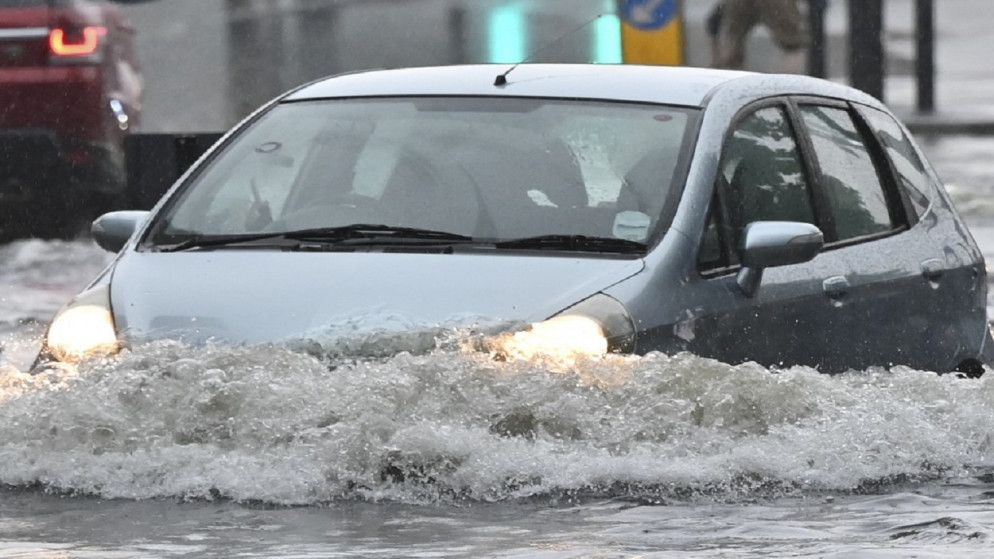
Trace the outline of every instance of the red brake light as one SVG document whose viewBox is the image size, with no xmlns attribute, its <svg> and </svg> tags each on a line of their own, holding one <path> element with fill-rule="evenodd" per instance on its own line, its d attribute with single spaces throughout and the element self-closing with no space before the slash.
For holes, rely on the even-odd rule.
<svg viewBox="0 0 994 559">
<path fill-rule="evenodd" d="M 103 27 L 88 26 L 73 34 L 68 38 L 65 29 L 57 28 L 51 30 L 49 40 L 51 52 L 58 56 L 88 56 L 94 54 L 100 46 L 100 38 L 107 34 L 107 29 Z"/>
</svg>

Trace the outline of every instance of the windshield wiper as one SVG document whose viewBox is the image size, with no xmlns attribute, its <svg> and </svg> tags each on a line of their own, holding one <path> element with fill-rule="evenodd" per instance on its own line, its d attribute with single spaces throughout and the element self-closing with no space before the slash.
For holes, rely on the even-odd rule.
<svg viewBox="0 0 994 559">
<path fill-rule="evenodd" d="M 643 253 L 646 249 L 646 244 L 625 239 L 605 237 L 578 235 L 544 235 L 501 241 L 494 244 L 495 248 L 504 249 L 553 250 L 587 252 L 612 253 Z"/>
<path fill-rule="evenodd" d="M 357 240 L 364 241 L 398 240 L 403 241 L 474 241 L 472 237 L 443 231 L 377 224 L 355 224 L 347 226 L 309 229 L 286 232 L 281 235 L 288 239 L 306 241 L 332 242 Z"/>
<path fill-rule="evenodd" d="M 463 242 L 474 241 L 472 237 L 448 232 L 405 227 L 399 227 L 376 224 L 354 224 L 346 226 L 304 229 L 291 231 L 250 234 L 210 235 L 194 235 L 174 245 L 160 246 L 156 249 L 160 252 L 177 252 L 195 249 L 223 247 L 269 240 L 294 241 L 291 246 L 280 242 L 280 246 L 298 247 L 300 242 L 335 243 L 380 243 L 384 241 L 409 243 L 428 242 L 435 244 L 445 242 Z"/>
<path fill-rule="evenodd" d="M 208 235 L 204 234 L 191 236 L 173 245 L 156 245 L 151 248 L 159 252 L 178 252 L 195 249 L 228 246 L 270 239 L 277 239 L 282 238 L 282 233 L 267 233 L 263 234 L 242 234 L 220 235 Z"/>
</svg>

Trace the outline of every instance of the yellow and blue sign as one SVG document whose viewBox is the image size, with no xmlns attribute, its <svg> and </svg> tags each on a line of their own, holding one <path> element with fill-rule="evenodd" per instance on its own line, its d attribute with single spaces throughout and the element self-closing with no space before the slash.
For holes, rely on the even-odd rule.
<svg viewBox="0 0 994 559">
<path fill-rule="evenodd" d="M 622 23 L 622 49 L 624 62 L 636 64 L 678 65 L 684 64 L 684 39 L 680 0 L 620 0 L 619 5 L 619 13 Z"/>
</svg>

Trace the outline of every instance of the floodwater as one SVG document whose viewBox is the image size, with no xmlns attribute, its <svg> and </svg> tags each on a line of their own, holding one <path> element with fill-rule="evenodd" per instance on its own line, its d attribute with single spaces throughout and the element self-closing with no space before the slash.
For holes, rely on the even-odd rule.
<svg viewBox="0 0 994 559">
<path fill-rule="evenodd" d="M 153 344 L 77 369 L 25 376 L 47 318 L 109 261 L 110 256 L 83 240 L 72 242 L 23 241 L 0 247 L 0 536 L 0 557 L 78 558 L 269 557 L 535 557 L 539 558 L 730 557 L 987 557 L 994 553 L 994 373 L 972 381 L 899 367 L 825 376 L 805 368 L 772 371 L 753 365 L 730 366 L 686 355 L 621 356 L 560 366 L 500 362 L 454 348 L 430 354 L 342 361 L 334 370 L 310 355 L 274 347 L 193 349 L 171 341 Z M 994 149 L 994 140 L 946 137 L 924 144 L 989 258 L 994 258 L 994 167 L 981 160 Z"/>
</svg>

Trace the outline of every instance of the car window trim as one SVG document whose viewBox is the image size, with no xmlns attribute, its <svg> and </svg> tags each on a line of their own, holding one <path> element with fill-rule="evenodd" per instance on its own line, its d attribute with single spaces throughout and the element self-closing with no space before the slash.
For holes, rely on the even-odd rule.
<svg viewBox="0 0 994 559">
<path fill-rule="evenodd" d="M 826 246 L 831 242 L 838 239 L 835 215 L 831 208 L 831 203 L 827 191 L 823 185 L 823 173 L 815 151 L 813 140 L 809 130 L 802 116 L 799 101 L 809 97 L 789 96 L 787 102 L 789 116 L 798 134 L 798 145 L 809 174 L 810 186 L 817 225 L 821 229 L 825 239 Z M 844 106 L 829 98 L 814 98 L 829 106 Z"/>
<path fill-rule="evenodd" d="M 705 214 L 704 226 L 699 236 L 695 258 L 695 265 L 699 273 L 703 277 L 709 277 L 712 271 L 726 266 L 728 259 L 725 247 L 726 243 L 722 240 L 721 226 L 723 215 L 720 204 L 716 203 L 717 195 L 717 188 L 710 197 Z M 718 259 L 705 263 L 700 260 L 707 234 L 713 221 L 718 237 Z"/>
<path fill-rule="evenodd" d="M 694 111 L 685 111 L 688 117 L 684 132 L 684 137 L 677 156 L 677 163 L 673 170 L 668 190 L 659 217 L 659 225 L 652 236 L 645 240 L 649 251 L 653 250 L 661 241 L 673 224 L 680 202 L 683 198 L 694 153 L 699 140 L 703 120 L 704 110 L 699 109 Z"/>
</svg>

